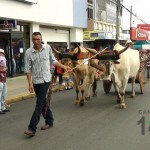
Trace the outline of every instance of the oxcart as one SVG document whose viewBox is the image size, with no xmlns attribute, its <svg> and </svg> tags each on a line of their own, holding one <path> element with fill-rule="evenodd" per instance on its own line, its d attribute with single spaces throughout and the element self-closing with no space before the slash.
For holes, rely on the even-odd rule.
<svg viewBox="0 0 150 150">
<path fill-rule="evenodd" d="M 145 50 L 141 50 L 139 51 L 140 55 L 140 68 L 136 76 L 135 84 L 136 83 L 138 83 L 140 86 L 140 90 L 141 94 L 144 94 L 146 80 L 145 82 L 145 75 L 147 59 L 147 55 Z M 103 80 L 103 87 L 106 94 L 108 94 L 110 92 L 112 84 L 112 80 L 111 82 L 109 82 L 105 80 Z M 115 59 L 117 60 L 118 58 L 113 56 L 111 52 L 108 52 L 107 55 L 107 59 L 113 60 L 112 59 L 116 60 Z M 131 79 L 129 79 L 128 83 L 131 83 Z"/>
</svg>

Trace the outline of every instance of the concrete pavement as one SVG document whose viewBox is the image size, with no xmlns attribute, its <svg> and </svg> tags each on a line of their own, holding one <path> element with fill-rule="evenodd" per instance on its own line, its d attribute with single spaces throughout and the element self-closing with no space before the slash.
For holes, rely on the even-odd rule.
<svg viewBox="0 0 150 150">
<path fill-rule="evenodd" d="M 25 75 L 23 76 L 15 77 L 11 78 L 7 78 L 7 92 L 6 103 L 8 104 L 15 103 L 15 102 L 24 100 L 30 98 L 34 97 L 35 95 L 34 93 L 30 94 L 32 93 L 29 93 L 28 88 L 28 83 Z M 55 92 L 59 90 L 57 86 L 56 86 L 52 88 L 52 92 Z"/>
</svg>

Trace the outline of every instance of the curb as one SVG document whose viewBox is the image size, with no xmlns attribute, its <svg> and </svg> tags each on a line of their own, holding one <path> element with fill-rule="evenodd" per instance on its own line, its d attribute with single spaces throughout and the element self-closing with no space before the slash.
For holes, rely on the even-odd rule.
<svg viewBox="0 0 150 150">
<path fill-rule="evenodd" d="M 28 94 L 27 92 L 26 94 L 22 94 L 17 96 L 9 97 L 11 98 L 6 99 L 6 102 L 9 106 L 9 104 L 14 103 L 20 101 L 25 100 L 29 98 L 32 98 L 36 95 L 34 93 L 30 94 L 31 93 Z"/>
<path fill-rule="evenodd" d="M 24 93 L 16 96 L 10 97 L 6 99 L 6 102 L 9 106 L 12 102 L 13 103 L 25 100 L 31 98 L 35 97 L 35 93 Z M 52 87 L 52 93 L 54 93 L 60 90 L 59 89 L 58 87 L 54 87 L 53 89 Z"/>
</svg>

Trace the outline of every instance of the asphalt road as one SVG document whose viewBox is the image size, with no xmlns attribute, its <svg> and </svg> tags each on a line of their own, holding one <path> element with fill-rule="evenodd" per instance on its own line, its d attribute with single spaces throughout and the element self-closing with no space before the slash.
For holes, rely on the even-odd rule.
<svg viewBox="0 0 150 150">
<path fill-rule="evenodd" d="M 31 99 L 15 103 L 11 105 L 11 112 L 4 115 L 0 115 L 0 150 L 150 150 L 150 133 L 149 129 L 150 123 L 150 80 L 145 86 L 146 90 L 144 95 L 140 94 L 140 89 L 139 84 L 136 84 L 136 97 L 133 99 L 130 98 L 129 92 L 131 88 L 130 84 L 128 84 L 126 96 L 126 100 L 127 108 L 122 110 L 118 106 L 116 102 L 116 98 L 113 87 L 108 95 L 104 93 L 101 80 L 98 83 L 98 93 L 97 97 L 93 98 L 85 104 L 85 106 L 81 107 L 74 104 L 75 94 L 74 89 L 56 93 L 53 93 L 52 98 L 51 107 L 55 118 L 54 127 L 45 131 L 41 131 L 40 128 L 44 123 L 42 116 L 38 126 L 36 136 L 31 138 L 27 138 L 23 133 L 27 128 L 31 115 L 35 106 L 35 100 Z"/>
</svg>

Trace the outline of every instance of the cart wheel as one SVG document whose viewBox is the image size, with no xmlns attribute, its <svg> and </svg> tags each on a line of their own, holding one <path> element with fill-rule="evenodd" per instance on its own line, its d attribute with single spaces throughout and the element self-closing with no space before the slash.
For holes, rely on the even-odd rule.
<svg viewBox="0 0 150 150">
<path fill-rule="evenodd" d="M 140 86 L 141 94 L 144 94 L 145 86 L 146 81 L 145 80 L 144 74 L 145 73 L 141 72 L 139 74 L 139 80 Z"/>
<path fill-rule="evenodd" d="M 112 82 L 109 82 L 105 80 L 103 80 L 103 87 L 106 94 L 108 94 L 109 93 L 111 88 Z"/>
</svg>

